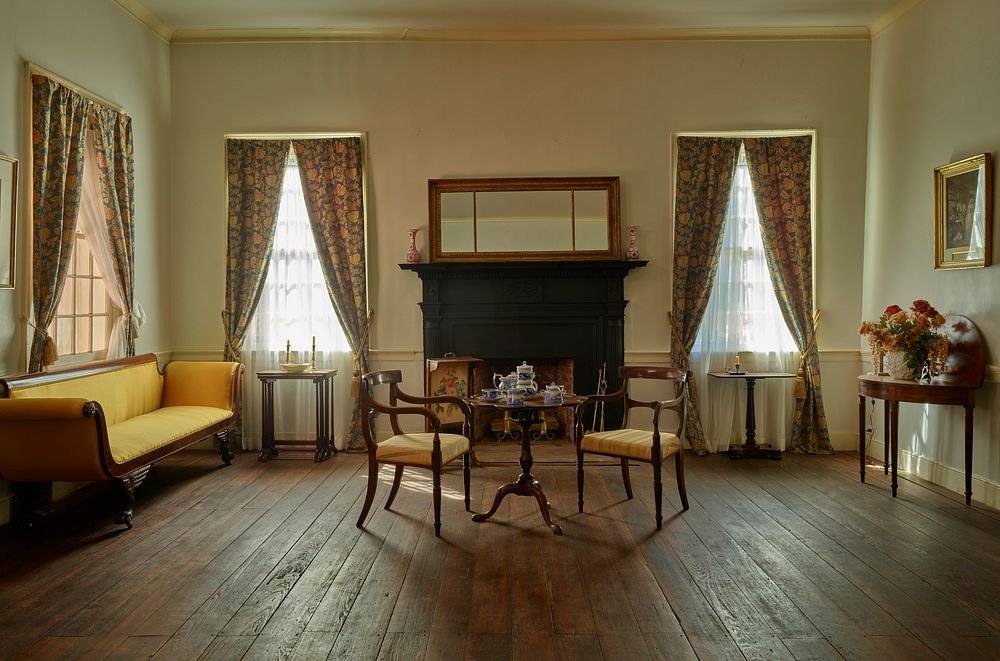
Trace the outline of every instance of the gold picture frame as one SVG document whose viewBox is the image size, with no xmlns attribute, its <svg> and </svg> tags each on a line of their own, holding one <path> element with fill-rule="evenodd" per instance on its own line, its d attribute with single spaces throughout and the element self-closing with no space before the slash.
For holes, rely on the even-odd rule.
<svg viewBox="0 0 1000 661">
<path fill-rule="evenodd" d="M 16 229 L 18 160 L 11 157 L 0 155 L 0 289 L 13 289 L 16 267 Z"/>
<path fill-rule="evenodd" d="M 985 153 L 935 168 L 935 269 L 956 269 L 981 268 L 991 265 L 993 213 L 992 198 L 993 178 L 991 153 Z"/>
</svg>

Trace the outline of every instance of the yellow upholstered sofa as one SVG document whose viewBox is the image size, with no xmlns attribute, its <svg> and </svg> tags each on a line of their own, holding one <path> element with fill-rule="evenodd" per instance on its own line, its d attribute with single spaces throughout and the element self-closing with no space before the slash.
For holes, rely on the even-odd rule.
<svg viewBox="0 0 1000 661">
<path fill-rule="evenodd" d="M 92 363 L 56 371 L 0 378 L 0 477 L 13 483 L 14 497 L 11 519 L 17 524 L 29 524 L 35 514 L 51 506 L 51 481 L 118 480 L 124 489 L 127 504 L 115 521 L 132 527 L 134 490 L 147 475 L 151 463 L 214 434 L 220 441 L 221 460 L 230 464 L 229 437 L 238 411 L 242 365 L 232 362 L 171 362 L 161 375 L 153 353 L 124 359 Z"/>
</svg>

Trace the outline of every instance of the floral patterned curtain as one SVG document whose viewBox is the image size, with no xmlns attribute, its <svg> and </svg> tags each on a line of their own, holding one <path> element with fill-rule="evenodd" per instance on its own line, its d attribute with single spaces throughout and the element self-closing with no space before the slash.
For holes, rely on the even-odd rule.
<svg viewBox="0 0 1000 661">
<path fill-rule="evenodd" d="M 135 355 L 135 340 L 138 336 L 138 323 L 135 313 L 134 286 L 134 176 L 132 122 L 130 117 L 113 109 L 95 105 L 92 125 L 96 145 L 98 169 L 100 173 L 103 205 L 109 243 L 115 266 L 115 276 L 122 299 L 126 356 Z"/>
<path fill-rule="evenodd" d="M 366 278 L 365 228 L 363 198 L 363 151 L 360 137 L 293 140 L 309 216 L 328 290 L 355 358 L 355 379 L 368 370 L 367 355 L 368 308 Z M 355 397 L 349 435 L 346 446 L 347 451 L 365 451 L 365 446 L 360 430 L 361 415 L 360 397 Z"/>
<path fill-rule="evenodd" d="M 228 188 L 227 255 L 225 307 L 223 317 L 225 333 L 225 360 L 239 361 L 244 339 L 260 297 L 272 248 L 285 168 L 289 151 L 289 140 L 229 139 L 225 142 Z"/>
<path fill-rule="evenodd" d="M 785 320 L 802 355 L 800 377 L 804 378 L 804 391 L 798 399 L 794 415 L 790 449 L 800 452 L 832 453 L 820 382 L 818 350 L 815 341 L 815 323 L 813 307 L 811 204 L 811 136 L 787 136 L 770 138 L 747 138 L 744 144 L 760 220 L 764 248 L 774 289 Z"/>
<path fill-rule="evenodd" d="M 671 331 L 671 355 L 674 366 L 691 370 L 690 355 L 706 308 L 717 270 L 727 209 L 741 141 L 737 138 L 695 137 L 678 137 L 675 212 L 672 307 L 670 315 Z M 705 453 L 705 441 L 697 406 L 697 389 L 692 381 L 688 407 L 685 434 L 692 448 L 700 454 Z"/>
<path fill-rule="evenodd" d="M 33 373 L 56 360 L 55 344 L 46 331 L 53 321 L 65 281 L 75 241 L 75 231 L 82 190 L 82 173 L 85 149 L 85 128 L 90 102 L 77 93 L 44 76 L 33 74 L 31 78 L 32 92 L 33 243 L 32 250 L 34 329 L 28 368 Z"/>
</svg>

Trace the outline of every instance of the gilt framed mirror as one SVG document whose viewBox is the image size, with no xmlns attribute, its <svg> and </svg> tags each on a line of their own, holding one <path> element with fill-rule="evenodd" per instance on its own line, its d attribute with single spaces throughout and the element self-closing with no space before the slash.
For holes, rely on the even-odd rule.
<svg viewBox="0 0 1000 661">
<path fill-rule="evenodd" d="M 565 177 L 561 178 L 486 178 L 429 180 L 429 222 L 430 262 L 620 260 L 620 194 L 618 177 Z"/>
</svg>

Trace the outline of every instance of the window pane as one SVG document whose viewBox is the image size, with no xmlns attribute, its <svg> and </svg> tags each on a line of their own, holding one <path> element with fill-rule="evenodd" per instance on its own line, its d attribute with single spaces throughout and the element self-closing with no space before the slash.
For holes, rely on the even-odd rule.
<svg viewBox="0 0 1000 661">
<path fill-rule="evenodd" d="M 90 342 L 91 332 L 90 317 L 77 317 L 75 327 L 76 353 L 84 353 L 91 351 Z"/>
<path fill-rule="evenodd" d="M 63 291 L 57 309 L 57 314 L 66 315 L 73 313 L 73 306 L 75 299 L 75 279 L 67 277 Z"/>
<path fill-rule="evenodd" d="M 108 319 L 104 316 L 95 316 L 93 319 L 93 351 L 104 351 L 107 347 L 107 325 Z"/>
<path fill-rule="evenodd" d="M 93 281 L 93 311 L 95 314 L 104 313 L 107 311 L 107 296 L 103 280 L 104 279 L 98 278 Z"/>
<path fill-rule="evenodd" d="M 88 240 L 84 237 L 78 237 L 76 243 L 77 268 L 76 273 L 82 275 L 90 275 L 90 249 Z"/>
<path fill-rule="evenodd" d="M 76 314 L 89 314 L 91 306 L 90 297 L 90 280 L 81 278 L 76 280 Z"/>
<path fill-rule="evenodd" d="M 65 355 L 73 353 L 73 341 L 74 325 L 73 318 L 57 318 L 56 327 L 56 338 L 57 352 L 61 355 Z"/>
</svg>

